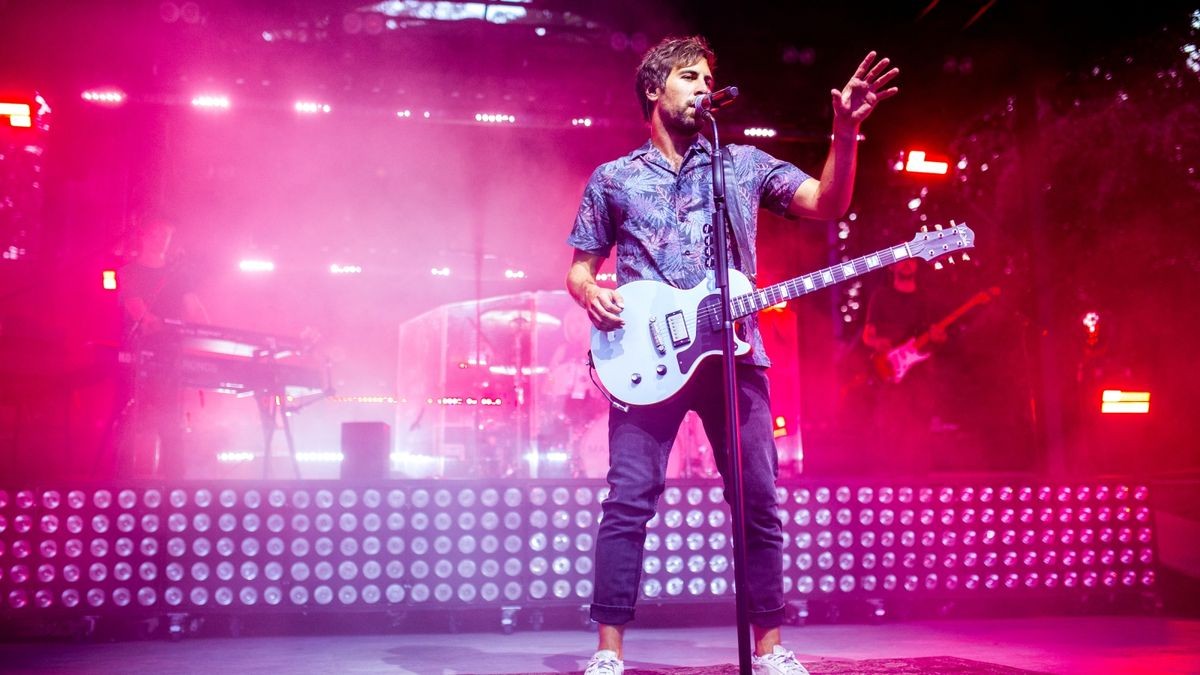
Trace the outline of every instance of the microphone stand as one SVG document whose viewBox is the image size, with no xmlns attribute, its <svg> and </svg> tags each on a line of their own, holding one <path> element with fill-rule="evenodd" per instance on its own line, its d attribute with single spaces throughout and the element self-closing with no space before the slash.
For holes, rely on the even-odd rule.
<svg viewBox="0 0 1200 675">
<path fill-rule="evenodd" d="M 722 354 L 727 458 L 729 463 L 729 486 L 733 492 L 727 496 L 732 512 L 732 523 L 736 617 L 738 639 L 739 671 L 740 675 L 752 675 L 752 639 L 749 621 L 746 576 L 746 525 L 738 408 L 734 334 L 729 283 L 728 239 L 724 163 L 721 155 L 717 122 L 711 110 L 704 110 L 699 99 L 696 104 L 696 115 L 707 117 L 712 126 L 712 177 L 714 208 L 713 217 L 715 256 L 715 284 L 720 293 L 721 321 L 723 340 Z"/>
</svg>

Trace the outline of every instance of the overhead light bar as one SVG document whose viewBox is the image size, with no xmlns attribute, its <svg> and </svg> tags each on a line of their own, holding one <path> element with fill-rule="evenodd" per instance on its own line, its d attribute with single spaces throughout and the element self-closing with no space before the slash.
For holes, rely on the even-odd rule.
<svg viewBox="0 0 1200 675">
<path fill-rule="evenodd" d="M 125 93 L 118 89 L 92 89 L 82 92 L 81 97 L 84 101 L 95 104 L 114 107 L 122 105 L 125 101 L 127 97 Z"/>
<path fill-rule="evenodd" d="M 293 105 L 296 112 L 304 114 L 314 114 L 323 113 L 327 114 L 331 112 L 331 107 L 329 104 L 311 101 L 298 101 Z"/>
<path fill-rule="evenodd" d="M 211 109 L 228 110 L 230 107 L 230 100 L 227 96 L 221 95 L 199 95 L 192 99 L 191 104 L 195 107 L 205 109 Z"/>
<path fill-rule="evenodd" d="M 474 117 L 475 121 L 483 123 L 515 123 L 516 119 L 515 115 L 500 113 L 477 113 Z"/>
<path fill-rule="evenodd" d="M 758 127 L 749 127 L 744 130 L 744 135 L 748 137 L 769 138 L 775 138 L 778 134 L 777 130 L 772 128 Z"/>
</svg>

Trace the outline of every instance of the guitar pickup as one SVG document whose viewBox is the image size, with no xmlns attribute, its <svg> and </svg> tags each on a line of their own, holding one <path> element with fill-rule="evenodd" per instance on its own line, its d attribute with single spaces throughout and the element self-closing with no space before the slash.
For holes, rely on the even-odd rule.
<svg viewBox="0 0 1200 675">
<path fill-rule="evenodd" d="M 674 347 L 679 347 L 687 344 L 691 342 L 691 337 L 688 331 L 683 311 L 677 310 L 667 315 L 667 325 L 669 334 Z"/>
</svg>

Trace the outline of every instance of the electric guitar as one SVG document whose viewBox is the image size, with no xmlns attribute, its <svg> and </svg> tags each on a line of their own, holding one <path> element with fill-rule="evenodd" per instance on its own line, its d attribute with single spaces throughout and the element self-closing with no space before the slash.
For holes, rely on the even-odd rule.
<svg viewBox="0 0 1200 675">
<path fill-rule="evenodd" d="M 637 280 L 617 288 L 625 303 L 622 327 L 607 332 L 592 327 L 590 356 L 599 381 L 612 398 L 629 405 L 651 405 L 671 398 L 687 383 L 703 360 L 723 352 L 721 295 L 712 274 L 692 289 L 679 289 L 658 281 Z M 913 239 L 867 255 L 757 290 L 743 273 L 729 269 L 730 318 L 736 320 L 779 303 L 849 280 L 907 258 L 930 260 L 973 247 L 975 234 L 968 226 L 951 222 L 951 227 L 919 232 Z M 735 335 L 735 355 L 749 353 L 750 345 Z"/>
<path fill-rule="evenodd" d="M 975 307 L 989 302 L 1000 293 L 999 287 L 993 287 L 985 291 L 981 291 L 923 333 L 888 351 L 875 354 L 872 358 L 872 364 L 876 374 L 883 382 L 899 383 L 914 365 L 929 358 L 932 354 L 923 350 L 929 345 L 934 326 L 943 331 L 969 311 Z"/>
</svg>

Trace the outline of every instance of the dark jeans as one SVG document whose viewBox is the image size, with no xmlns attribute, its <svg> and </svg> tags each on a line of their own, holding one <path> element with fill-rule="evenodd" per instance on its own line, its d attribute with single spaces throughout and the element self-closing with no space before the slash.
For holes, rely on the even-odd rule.
<svg viewBox="0 0 1200 675">
<path fill-rule="evenodd" d="M 687 410 L 695 410 L 702 420 L 729 495 L 721 371 L 720 360 L 709 358 L 681 392 L 668 401 L 653 406 L 633 407 L 627 412 L 611 409 L 609 421 L 610 466 L 607 477 L 611 492 L 602 505 L 603 515 L 596 542 L 595 589 L 590 615 L 597 623 L 622 625 L 634 619 L 634 607 L 639 592 L 647 523 L 656 512 L 657 500 L 664 491 L 669 452 Z M 751 624 L 764 628 L 781 626 L 784 616 L 782 581 L 782 527 L 778 515 L 775 488 L 778 466 L 765 368 L 739 364 L 737 369 L 744 494 L 747 516 L 746 578 L 748 588 L 737 591 L 747 593 Z"/>
</svg>

